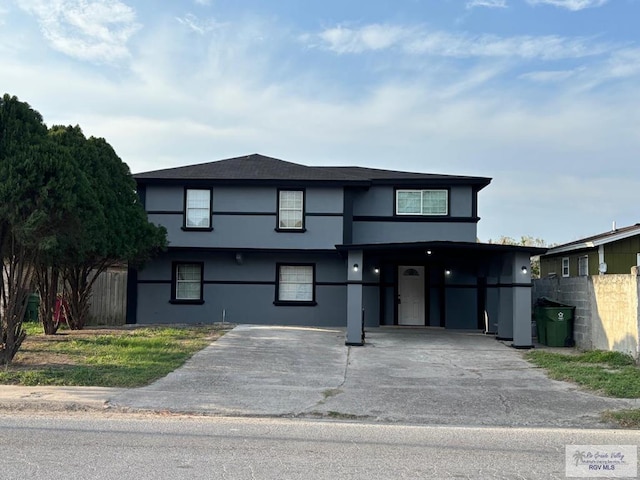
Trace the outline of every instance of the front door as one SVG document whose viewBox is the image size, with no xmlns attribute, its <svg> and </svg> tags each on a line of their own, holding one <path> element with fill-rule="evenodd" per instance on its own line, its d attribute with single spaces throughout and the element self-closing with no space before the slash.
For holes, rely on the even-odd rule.
<svg viewBox="0 0 640 480">
<path fill-rule="evenodd" d="M 424 266 L 398 266 L 398 324 L 402 325 L 425 326 L 425 277 L 424 279 L 425 270 Z"/>
</svg>

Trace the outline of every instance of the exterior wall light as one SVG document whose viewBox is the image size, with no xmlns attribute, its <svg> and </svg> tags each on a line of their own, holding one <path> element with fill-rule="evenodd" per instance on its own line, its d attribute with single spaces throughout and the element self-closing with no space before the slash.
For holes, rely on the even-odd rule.
<svg viewBox="0 0 640 480">
<path fill-rule="evenodd" d="M 235 255 L 235 260 L 238 265 L 242 265 L 243 261 L 243 255 L 241 252 L 237 252 Z"/>
<path fill-rule="evenodd" d="M 452 270 L 447 269 L 446 271 L 445 269 L 445 274 L 446 276 L 450 276 L 452 272 L 450 271 Z"/>
<path fill-rule="evenodd" d="M 427 256 L 428 256 L 432 255 L 432 251 L 430 250 L 426 250 L 426 252 L 425 252 Z"/>
<path fill-rule="evenodd" d="M 380 273 L 380 269 L 378 267 L 374 267 L 374 269 L 373 270 L 376 275 L 378 275 Z"/>
<path fill-rule="evenodd" d="M 353 266 L 353 270 L 354 272 L 358 272 L 359 270 L 359 265 L 356 263 L 354 263 Z"/>
<path fill-rule="evenodd" d="M 522 274 L 525 275 L 527 274 L 528 270 L 526 266 L 522 266 L 521 269 Z"/>
</svg>

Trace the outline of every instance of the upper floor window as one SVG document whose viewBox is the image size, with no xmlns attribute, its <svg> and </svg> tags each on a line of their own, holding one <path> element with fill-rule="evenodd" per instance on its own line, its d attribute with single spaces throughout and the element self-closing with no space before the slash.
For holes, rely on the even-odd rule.
<svg viewBox="0 0 640 480">
<path fill-rule="evenodd" d="M 203 263 L 199 262 L 189 263 L 179 263 L 177 262 L 173 264 L 172 288 L 172 303 L 203 303 Z"/>
<path fill-rule="evenodd" d="M 448 215 L 448 190 L 415 190 L 396 190 L 396 214 L 401 215 Z"/>
<path fill-rule="evenodd" d="M 211 229 L 211 189 L 186 189 L 185 195 L 184 227 L 188 229 Z"/>
<path fill-rule="evenodd" d="M 568 257 L 564 257 L 563 259 L 562 257 L 562 276 L 564 277 L 568 277 L 570 276 L 569 259 Z"/>
<path fill-rule="evenodd" d="M 581 276 L 588 276 L 588 256 L 583 256 L 578 259 L 578 275 Z"/>
<path fill-rule="evenodd" d="M 285 230 L 304 231 L 304 190 L 279 190 L 278 195 L 278 223 L 277 230 Z"/>
</svg>

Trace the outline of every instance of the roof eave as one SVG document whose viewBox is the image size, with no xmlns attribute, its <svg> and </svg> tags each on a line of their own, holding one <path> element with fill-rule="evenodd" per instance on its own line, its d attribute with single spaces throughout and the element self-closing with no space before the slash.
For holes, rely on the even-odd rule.
<svg viewBox="0 0 640 480">
<path fill-rule="evenodd" d="M 640 235 L 640 228 L 632 229 L 622 232 L 609 234 L 601 238 L 588 241 L 563 245 L 549 249 L 546 255 L 553 255 L 594 248 L 635 236 Z"/>
<path fill-rule="evenodd" d="M 138 177 L 134 176 L 135 181 L 140 185 L 170 185 L 193 186 L 209 186 L 214 185 L 237 186 L 270 186 L 274 185 L 281 186 L 329 185 L 344 186 L 362 186 L 367 187 L 371 185 L 371 182 L 366 180 L 341 180 L 319 179 L 248 179 L 200 178 L 160 178 Z"/>
</svg>

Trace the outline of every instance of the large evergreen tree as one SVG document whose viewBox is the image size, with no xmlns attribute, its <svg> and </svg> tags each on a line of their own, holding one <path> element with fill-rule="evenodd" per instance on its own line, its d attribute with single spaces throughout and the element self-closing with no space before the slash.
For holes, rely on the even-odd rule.
<svg viewBox="0 0 640 480">
<path fill-rule="evenodd" d="M 92 137 L 86 140 L 79 127 L 66 127 L 56 126 L 51 129 L 51 136 L 59 144 L 69 149 L 88 183 L 88 192 L 77 197 L 80 202 L 77 213 L 82 229 L 73 235 L 73 249 L 62 258 L 63 274 L 67 288 L 66 295 L 69 306 L 70 328 L 82 329 L 87 319 L 92 287 L 99 275 L 109 267 L 121 263 L 137 264 L 143 262 L 158 250 L 166 247 L 166 230 L 148 222 L 145 211 L 139 202 L 135 189 L 136 185 L 127 166 L 104 139 Z"/>
<path fill-rule="evenodd" d="M 26 103 L 6 94 L 0 100 L 0 269 L 0 364 L 10 364 L 25 337 L 22 325 L 29 294 L 36 284 L 41 295 L 40 314 L 46 333 L 55 333 L 57 327 L 53 321 L 55 303 L 63 278 L 70 309 L 70 324 L 72 328 L 82 328 L 87 318 L 91 289 L 97 276 L 111 265 L 118 263 L 141 263 L 166 245 L 166 229 L 150 224 L 135 192 L 135 183 L 127 166 L 104 139 L 84 136 L 79 127 L 53 127 L 48 130 L 40 114 Z"/>
<path fill-rule="evenodd" d="M 29 293 L 33 290 L 35 267 L 41 258 L 56 248 L 57 232 L 73 202 L 74 171 L 73 165 L 65 150 L 49 141 L 46 128 L 39 113 L 15 97 L 4 95 L 0 103 L 0 265 L 3 271 L 0 286 L 0 332 L 2 336 L 0 346 L 0 364 L 10 363 L 25 337 L 22 323 Z"/>
</svg>

